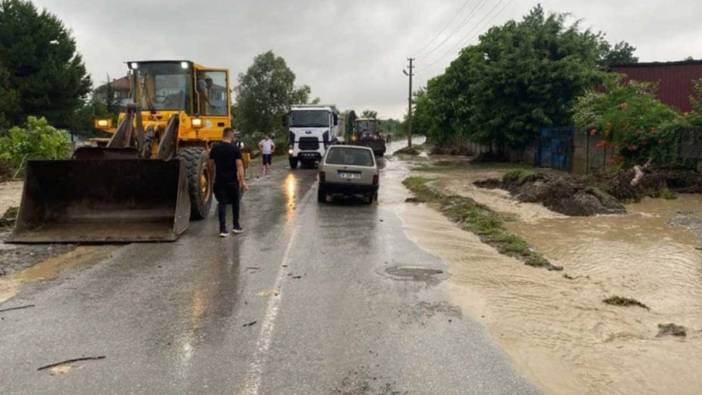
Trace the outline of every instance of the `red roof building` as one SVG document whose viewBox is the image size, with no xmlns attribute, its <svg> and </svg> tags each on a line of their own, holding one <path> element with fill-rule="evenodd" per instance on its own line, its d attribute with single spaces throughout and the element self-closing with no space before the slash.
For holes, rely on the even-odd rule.
<svg viewBox="0 0 702 395">
<path fill-rule="evenodd" d="M 658 83 L 658 96 L 659 100 L 684 112 L 688 112 L 691 110 L 689 97 L 693 94 L 693 81 L 698 80 L 702 80 L 702 60 L 690 60 L 689 61 L 658 63 L 648 63 L 626 64 L 611 67 L 611 71 L 617 72 L 626 75 L 629 79 L 642 82 Z"/>
</svg>

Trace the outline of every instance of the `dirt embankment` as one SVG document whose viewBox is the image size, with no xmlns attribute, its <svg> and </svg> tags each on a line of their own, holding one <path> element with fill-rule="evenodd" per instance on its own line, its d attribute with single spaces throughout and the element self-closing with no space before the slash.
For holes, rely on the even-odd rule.
<svg viewBox="0 0 702 395">
<path fill-rule="evenodd" d="M 691 193 L 698 194 L 702 193 L 702 174 L 689 170 L 669 170 L 643 171 L 640 175 L 638 181 L 636 171 L 632 169 L 618 174 L 610 178 L 601 178 L 596 181 L 600 183 L 605 187 L 608 193 L 620 200 L 627 202 L 637 202 L 646 197 L 661 198 L 674 198 L 674 193 Z"/>
<path fill-rule="evenodd" d="M 568 175 L 543 173 L 527 170 L 517 170 L 506 173 L 501 180 L 489 180 L 475 183 L 476 185 L 486 187 L 497 187 L 508 190 L 518 201 L 532 203 L 541 203 L 548 208 L 556 212 L 571 216 L 589 216 L 599 214 L 619 214 L 627 212 L 624 205 L 607 193 L 598 188 L 588 185 L 584 182 Z"/>
<path fill-rule="evenodd" d="M 527 170 L 515 170 L 505 174 L 500 180 L 494 178 L 477 181 L 474 185 L 489 189 L 499 188 L 509 191 L 514 198 L 521 202 L 540 203 L 551 210 L 569 216 L 590 216 L 600 214 L 622 214 L 626 212 L 624 203 L 637 202 L 646 197 L 674 199 L 677 193 L 702 193 L 702 175 L 692 171 L 675 171 L 669 170 L 638 173 L 634 170 L 622 172 L 612 177 L 585 178 L 566 174 Z"/>
</svg>

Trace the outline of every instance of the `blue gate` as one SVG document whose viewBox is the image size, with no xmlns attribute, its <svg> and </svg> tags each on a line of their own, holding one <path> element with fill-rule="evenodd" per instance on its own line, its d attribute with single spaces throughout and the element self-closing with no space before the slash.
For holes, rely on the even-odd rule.
<svg viewBox="0 0 702 395">
<path fill-rule="evenodd" d="M 537 151 L 535 165 L 538 167 L 544 167 L 570 171 L 571 168 L 574 144 L 575 127 L 559 127 L 557 128 L 544 128 L 540 129 L 539 142 Z"/>
</svg>

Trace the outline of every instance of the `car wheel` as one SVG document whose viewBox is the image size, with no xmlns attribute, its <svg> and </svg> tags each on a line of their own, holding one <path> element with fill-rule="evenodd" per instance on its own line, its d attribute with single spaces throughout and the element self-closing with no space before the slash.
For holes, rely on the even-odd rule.
<svg viewBox="0 0 702 395">
<path fill-rule="evenodd" d="M 364 195 L 364 203 L 368 205 L 371 205 L 373 202 L 373 193 L 369 193 Z"/>
<path fill-rule="evenodd" d="M 327 195 L 326 193 L 320 185 L 317 196 L 318 203 L 326 203 L 327 199 Z"/>
</svg>

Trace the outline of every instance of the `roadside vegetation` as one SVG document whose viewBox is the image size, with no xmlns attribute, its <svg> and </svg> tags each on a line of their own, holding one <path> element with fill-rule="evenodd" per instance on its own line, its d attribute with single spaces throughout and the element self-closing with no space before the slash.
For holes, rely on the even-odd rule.
<svg viewBox="0 0 702 395">
<path fill-rule="evenodd" d="M 462 145 L 469 141 L 492 147 L 497 154 L 506 149 L 523 147 L 534 142 L 541 127 L 567 125 L 571 123 L 573 104 L 589 89 L 601 84 L 605 77 L 602 67 L 613 63 L 636 60 L 633 47 L 626 43 L 620 43 L 613 46 L 605 40 L 603 34 L 582 29 L 577 22 L 568 24 L 569 16 L 562 14 L 547 15 L 541 6 L 537 6 L 520 21 L 510 21 L 501 26 L 496 26 L 480 37 L 478 44 L 464 48 L 443 74 L 430 80 L 426 88 L 416 93 L 416 113 L 414 123 L 416 130 L 426 133 L 431 143 L 440 146 Z"/>
<path fill-rule="evenodd" d="M 23 162 L 29 159 L 59 159 L 71 154 L 71 134 L 78 136 L 90 136 L 95 134 L 92 124 L 94 117 L 111 115 L 106 105 L 89 97 L 92 83 L 71 32 L 56 16 L 45 10 L 40 10 L 28 0 L 1 0 L 0 5 L 0 84 L 0 180 L 9 178 L 20 172 Z"/>
<path fill-rule="evenodd" d="M 0 162 L 6 166 L 8 172 L 16 172 L 22 169 L 27 160 L 40 159 L 65 159 L 70 156 L 72 148 L 70 138 L 67 132 L 59 130 L 51 126 L 45 118 L 38 118 L 31 116 L 27 120 L 26 126 L 22 127 L 17 126 L 0 135 Z"/>
<path fill-rule="evenodd" d="M 234 127 L 242 132 L 241 138 L 250 149 L 257 146 L 258 142 L 267 134 L 273 134 L 276 145 L 276 154 L 287 153 L 288 145 L 288 135 L 285 131 L 282 121 L 284 116 L 293 104 L 319 104 L 320 98 L 310 99 L 311 89 L 308 85 L 295 86 L 296 75 L 288 66 L 285 59 L 269 51 L 255 57 L 251 66 L 238 77 L 238 84 L 234 89 L 236 93 L 236 100 L 232 108 L 232 123 Z"/>
<path fill-rule="evenodd" d="M 611 65 L 637 62 L 635 48 L 625 42 L 614 44 L 607 42 L 604 34 L 584 28 L 568 14 L 547 14 L 541 6 L 537 6 L 521 19 L 496 26 L 481 36 L 477 44 L 464 48 L 444 73 L 430 80 L 425 88 L 415 93 L 416 108 L 414 118 L 415 130 L 428 135 L 428 143 L 434 145 L 434 153 L 463 155 L 470 154 L 470 144 L 478 144 L 490 150 L 483 156 L 491 161 L 500 160 L 505 161 L 538 142 L 539 130 L 546 127 L 576 127 L 579 133 L 587 133 L 601 141 L 596 149 L 612 154 L 608 164 L 610 178 L 637 166 L 646 173 L 661 169 L 694 169 L 696 163 L 678 159 L 678 137 L 683 129 L 702 128 L 702 80 L 696 83 L 695 94 L 690 98 L 693 110 L 684 114 L 657 100 L 655 85 L 625 80 L 622 76 L 608 71 Z M 661 197 L 670 197 L 663 184 L 661 188 Z"/>
<path fill-rule="evenodd" d="M 416 196 L 413 201 L 424 202 L 437 206 L 441 212 L 464 229 L 475 234 L 484 242 L 494 247 L 502 254 L 519 259 L 527 265 L 552 270 L 562 270 L 562 268 L 554 265 L 535 251 L 522 239 L 506 230 L 504 224 L 507 217 L 484 206 L 467 197 L 445 194 L 430 186 L 431 179 L 422 177 L 409 177 L 402 182 Z"/>
</svg>

